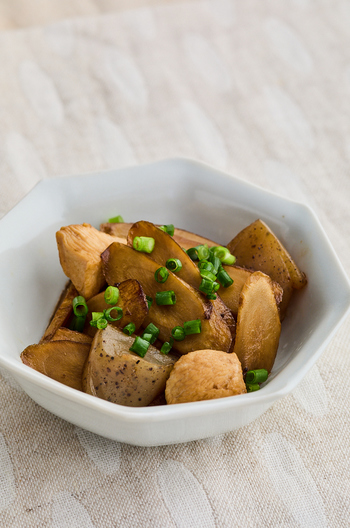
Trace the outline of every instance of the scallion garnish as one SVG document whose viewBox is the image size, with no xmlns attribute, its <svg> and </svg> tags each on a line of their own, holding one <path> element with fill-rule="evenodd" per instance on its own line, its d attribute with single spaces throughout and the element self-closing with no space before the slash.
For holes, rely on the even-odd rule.
<svg viewBox="0 0 350 528">
<path fill-rule="evenodd" d="M 245 376 L 245 380 L 246 384 L 251 384 L 262 383 L 266 381 L 268 377 L 268 371 L 265 369 L 255 369 L 257 370 L 252 370 L 247 372 Z"/>
<path fill-rule="evenodd" d="M 180 326 L 175 326 L 171 331 L 172 338 L 178 341 L 182 341 L 185 337 L 185 332 L 184 328 Z"/>
<path fill-rule="evenodd" d="M 103 329 L 107 327 L 108 323 L 107 319 L 103 317 L 102 317 L 96 321 L 96 327 L 99 329 Z"/>
<path fill-rule="evenodd" d="M 197 250 L 197 255 L 199 260 L 203 260 L 208 258 L 210 254 L 209 249 L 207 244 L 203 244 L 205 245 L 199 245 L 194 248 Z"/>
<path fill-rule="evenodd" d="M 106 303 L 111 305 L 115 305 L 118 301 L 119 297 L 119 289 L 116 287 L 112 286 L 108 286 L 106 290 L 105 289 L 104 298 Z"/>
<path fill-rule="evenodd" d="M 213 290 L 213 281 L 206 278 L 202 278 L 201 284 L 199 286 L 199 290 L 208 295 L 209 294 L 211 294 Z"/>
<path fill-rule="evenodd" d="M 130 336 L 135 332 L 136 328 L 135 324 L 131 322 L 130 322 L 122 329 L 123 333 Z"/>
<path fill-rule="evenodd" d="M 209 262 L 211 262 L 213 266 L 214 269 L 212 271 L 215 275 L 217 274 L 221 266 L 221 262 L 219 258 L 212 253 L 211 253 L 209 257 L 208 258 Z"/>
<path fill-rule="evenodd" d="M 246 384 L 246 388 L 248 393 L 251 392 L 252 392 L 256 391 L 260 389 L 260 385 L 258 384 Z"/>
<path fill-rule="evenodd" d="M 181 270 L 182 268 L 182 264 L 180 260 L 176 258 L 171 258 L 166 261 L 166 268 L 171 271 L 173 272 L 177 272 Z"/>
<path fill-rule="evenodd" d="M 123 223 L 124 221 L 123 217 L 120 215 L 114 217 L 109 219 L 108 222 L 111 223 Z"/>
<path fill-rule="evenodd" d="M 193 320 L 184 322 L 183 326 L 185 334 L 186 335 L 196 334 L 201 333 L 201 320 L 199 319 L 195 319 L 197 320 Z"/>
<path fill-rule="evenodd" d="M 207 294 L 207 299 L 211 300 L 215 300 L 217 297 L 217 295 L 212 293 L 213 294 Z"/>
<path fill-rule="evenodd" d="M 198 267 L 201 271 L 203 270 L 208 271 L 212 273 L 213 273 L 214 269 L 214 267 L 212 263 L 207 260 L 203 260 L 198 263 Z"/>
<path fill-rule="evenodd" d="M 167 233 L 171 236 L 175 235 L 174 234 L 174 231 L 175 229 L 173 224 L 169 224 L 167 225 L 163 225 L 159 227 L 161 230 Z"/>
<path fill-rule="evenodd" d="M 82 317 L 87 315 L 88 311 L 88 307 L 86 303 L 85 298 L 82 296 L 78 296 L 73 299 L 72 303 L 74 315 L 78 317 Z"/>
<path fill-rule="evenodd" d="M 97 321 L 102 318 L 104 318 L 104 313 L 102 312 L 92 312 L 91 317 L 92 315 L 92 318 L 90 322 L 90 325 L 94 327 L 97 327 Z"/>
<path fill-rule="evenodd" d="M 133 248 L 138 251 L 147 253 L 151 253 L 153 251 L 155 243 L 155 239 L 152 237 L 144 237 L 140 236 L 142 237 L 135 237 L 133 240 Z"/>
<path fill-rule="evenodd" d="M 214 274 L 210 271 L 203 269 L 199 271 L 201 272 L 200 273 L 201 277 L 209 280 L 213 282 L 216 280 L 216 275 Z"/>
<path fill-rule="evenodd" d="M 123 311 L 121 307 L 115 306 L 113 306 L 105 310 L 104 311 L 104 317 L 105 317 L 107 321 L 111 322 L 120 320 L 123 316 Z M 112 312 L 117 312 L 117 313 L 116 317 L 113 317 Z"/>
<path fill-rule="evenodd" d="M 161 347 L 160 352 L 164 354 L 168 354 L 170 351 L 172 347 L 172 342 L 164 342 L 162 346 Z M 170 340 L 173 341 L 173 339 Z"/>
<path fill-rule="evenodd" d="M 216 278 L 219 283 L 224 287 L 226 288 L 231 285 L 233 284 L 233 280 L 230 276 L 224 269 L 220 269 L 220 270 L 218 273 Z"/>
<path fill-rule="evenodd" d="M 142 337 L 144 339 L 149 340 L 149 341 L 152 345 L 156 340 L 158 336 L 160 331 L 153 323 L 149 323 L 145 329 L 143 334 Z M 144 336 L 149 335 L 150 337 L 149 339 Z"/>
<path fill-rule="evenodd" d="M 84 328 L 86 317 L 87 316 L 78 316 L 74 315 L 70 325 L 69 327 L 70 329 L 71 330 L 79 332 L 82 332 Z"/>
<path fill-rule="evenodd" d="M 152 297 L 151 297 L 147 295 L 146 294 L 146 299 L 148 304 L 148 308 L 149 310 L 151 306 L 153 302 L 153 301 Z"/>
<path fill-rule="evenodd" d="M 146 340 L 139 336 L 136 336 L 134 341 L 132 345 L 129 350 L 137 354 L 141 357 L 145 356 L 150 345 L 149 341 Z"/>
<path fill-rule="evenodd" d="M 156 298 L 155 296 L 156 304 L 159 305 L 173 305 L 176 303 L 176 299 L 175 292 L 171 290 L 167 291 L 162 291 L 156 292 Z"/>
<path fill-rule="evenodd" d="M 198 253 L 196 248 L 194 247 L 192 248 L 188 248 L 190 249 L 186 250 L 187 255 L 194 261 L 198 260 Z"/>
<path fill-rule="evenodd" d="M 211 248 L 211 252 L 214 256 L 218 257 L 223 264 L 228 264 L 232 265 L 236 262 L 236 258 L 232 255 L 228 249 L 228 248 L 221 246 L 215 246 Z"/>
<path fill-rule="evenodd" d="M 155 279 L 158 283 L 164 283 L 167 279 L 169 275 L 169 272 L 166 267 L 161 267 L 157 269 L 154 275 Z"/>
</svg>

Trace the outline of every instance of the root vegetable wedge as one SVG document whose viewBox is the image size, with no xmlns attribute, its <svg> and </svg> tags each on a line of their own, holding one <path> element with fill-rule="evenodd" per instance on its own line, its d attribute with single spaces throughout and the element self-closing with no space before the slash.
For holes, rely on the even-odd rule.
<svg viewBox="0 0 350 528">
<path fill-rule="evenodd" d="M 175 274 L 193 287 L 198 289 L 202 279 L 198 267 L 181 247 L 174 239 L 174 238 L 150 222 L 144 221 L 139 221 L 132 225 L 128 233 L 127 242 L 130 247 L 133 247 L 133 241 L 135 237 L 141 237 L 141 236 L 154 238 L 155 242 L 154 248 L 152 252 L 149 256 L 152 260 L 156 261 L 160 266 L 165 266 L 167 260 L 171 258 L 175 258 L 180 260 L 182 264 L 182 268 Z"/>
<path fill-rule="evenodd" d="M 120 328 L 125 327 L 128 323 L 133 322 L 135 325 L 135 331 L 139 330 L 144 320 L 148 313 L 148 303 L 144 292 L 139 282 L 133 279 L 129 279 L 118 284 L 119 292 L 119 298 L 117 304 L 123 311 L 123 315 L 120 320 L 109 323 L 113 326 Z M 89 310 L 86 321 L 84 332 L 93 337 L 97 330 L 89 324 L 91 320 L 91 312 L 100 312 L 111 307 L 111 305 L 107 304 L 104 299 L 104 291 L 88 300 L 87 305 Z"/>
<path fill-rule="evenodd" d="M 90 344 L 70 341 L 51 341 L 40 344 L 28 346 L 21 354 L 21 359 L 24 364 L 53 379 L 68 386 L 82 391 L 82 376 L 84 365 L 90 350 Z"/>
<path fill-rule="evenodd" d="M 171 336 L 171 330 L 176 326 L 182 326 L 184 322 L 197 319 L 201 320 L 201 333 L 189 335 L 182 341 L 175 341 L 173 347 L 181 354 L 194 350 L 206 348 L 229 351 L 232 339 L 230 330 L 225 322 L 209 302 L 195 289 L 171 272 L 165 283 L 158 283 L 155 279 L 154 275 L 159 265 L 146 255 L 120 243 L 114 242 L 101 255 L 104 275 L 108 284 L 115 285 L 124 280 L 131 278 L 138 279 L 145 293 L 153 299 L 148 315 L 145 320 L 144 325 L 153 322 L 160 330 L 159 337 L 160 341 L 168 341 Z M 174 291 L 176 298 L 176 303 L 171 306 L 158 306 L 155 300 L 157 291 Z"/>
<path fill-rule="evenodd" d="M 102 288 L 105 283 L 101 266 L 100 255 L 116 238 L 101 232 L 90 225 L 85 223 L 81 225 L 71 225 L 61 228 L 56 234 L 56 238 L 60 261 L 63 271 L 72 282 L 79 293 L 81 295 L 88 299 L 97 294 Z"/>
<path fill-rule="evenodd" d="M 68 322 L 69 318 L 73 312 L 72 303 L 73 300 L 78 294 L 77 290 L 70 281 L 66 288 L 62 294 L 57 307 L 51 320 L 40 342 L 40 343 L 50 341 L 56 333 L 59 328 L 63 326 Z"/>
<path fill-rule="evenodd" d="M 187 250 L 192 247 L 199 245 L 207 244 L 209 246 L 215 246 L 219 245 L 219 244 L 211 240 L 191 232 L 175 227 L 173 238 L 181 247 Z M 129 230 L 133 224 L 131 223 L 104 223 L 100 225 L 100 230 L 113 236 L 116 236 L 122 239 L 126 239 L 128 234 Z"/>
<path fill-rule="evenodd" d="M 286 249 L 270 229 L 262 220 L 258 219 L 239 233 L 227 245 L 228 249 L 236 258 L 237 265 L 241 266 L 265 273 L 270 276 L 273 280 L 279 283 L 283 289 L 283 298 L 280 307 L 281 316 L 283 318 L 291 296 L 293 289 L 299 289 L 305 286 L 307 282 L 305 274 L 301 272 Z"/>
<path fill-rule="evenodd" d="M 94 338 L 89 356 L 84 369 L 83 380 L 83 390 L 87 393 L 120 405 L 139 407 L 146 406 L 164 391 L 166 382 L 176 359 L 173 355 L 164 355 L 151 345 L 143 358 L 129 350 L 136 336 L 128 336 L 118 329 L 108 325 L 104 330 L 98 330 Z"/>
<path fill-rule="evenodd" d="M 247 280 L 243 288 L 241 293 L 237 319 L 236 336 L 234 351 L 237 355 L 242 365 L 244 374 L 249 370 L 262 368 L 270 372 L 273 366 L 278 348 L 281 326 L 279 315 L 274 293 L 272 281 L 269 277 L 261 272 L 254 272 Z"/>
<path fill-rule="evenodd" d="M 92 337 L 88 335 L 81 332 L 70 330 L 69 328 L 61 327 L 56 332 L 52 338 L 52 341 L 71 341 L 79 343 L 83 343 L 91 345 L 92 339 Z"/>
</svg>

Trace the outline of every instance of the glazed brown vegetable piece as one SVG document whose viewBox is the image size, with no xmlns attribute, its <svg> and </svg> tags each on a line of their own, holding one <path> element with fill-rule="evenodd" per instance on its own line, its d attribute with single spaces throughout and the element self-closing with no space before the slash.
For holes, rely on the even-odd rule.
<svg viewBox="0 0 350 528">
<path fill-rule="evenodd" d="M 65 325 L 68 321 L 73 312 L 72 303 L 73 300 L 78 294 L 77 290 L 71 282 L 69 282 L 62 294 L 56 309 L 52 318 L 40 342 L 40 343 L 50 341 L 54 336 L 59 328 Z"/>
<path fill-rule="evenodd" d="M 173 238 L 182 248 L 187 249 L 200 245 L 206 244 L 209 246 L 215 246 L 220 245 L 215 242 L 211 240 L 188 231 L 175 227 Z M 126 240 L 129 230 L 133 224 L 131 223 L 104 223 L 99 226 L 101 231 L 120 238 Z M 158 224 L 157 227 L 161 227 Z M 121 242 L 124 240 L 120 240 Z"/>
<path fill-rule="evenodd" d="M 146 295 L 150 296 L 153 300 L 149 313 L 145 320 L 144 325 L 152 322 L 160 329 L 159 340 L 168 341 L 171 335 L 171 330 L 176 326 L 182 326 L 184 322 L 199 319 L 201 320 L 202 329 L 200 334 L 189 335 L 182 341 L 174 341 L 174 349 L 183 354 L 192 350 L 209 348 L 229 351 L 232 339 L 230 330 L 225 322 L 212 306 L 210 302 L 206 301 L 201 294 L 170 271 L 167 281 L 159 284 L 155 279 L 154 275 L 159 265 L 145 254 L 115 241 L 101 255 L 103 270 L 108 285 L 115 285 L 124 280 L 131 278 L 138 279 Z M 158 306 L 155 300 L 157 291 L 175 291 L 176 303 L 171 306 Z"/>
<path fill-rule="evenodd" d="M 162 355 L 156 348 L 150 345 L 146 355 L 142 358 L 129 350 L 133 343 L 135 336 L 128 336 L 118 329 L 108 325 L 104 330 L 98 330 L 94 338 L 89 356 L 85 366 L 83 377 L 83 390 L 87 393 L 117 404 L 136 407 L 146 406 L 160 394 L 164 391 L 165 385 L 176 359 L 173 355 Z"/>
<path fill-rule="evenodd" d="M 56 234 L 56 238 L 59 254 L 60 263 L 64 272 L 74 285 L 80 295 L 84 296 L 86 300 L 97 294 L 102 288 L 105 283 L 101 266 L 100 255 L 116 238 L 101 232 L 96 229 L 89 224 L 85 223 L 81 225 L 71 225 L 61 228 Z"/>
<path fill-rule="evenodd" d="M 70 341 L 79 343 L 83 343 L 91 345 L 92 337 L 88 335 L 81 332 L 71 330 L 65 327 L 60 327 L 56 332 L 52 338 L 52 341 Z"/>
<path fill-rule="evenodd" d="M 283 290 L 283 298 L 280 307 L 281 317 L 283 318 L 290 299 L 292 294 L 292 289 L 299 289 L 305 286 L 307 282 L 306 276 L 299 269 L 288 252 L 275 235 L 263 221 L 258 219 L 240 232 L 226 246 L 236 258 L 236 265 L 241 266 L 258 271 L 259 270 L 267 274 L 275 281 L 280 284 Z"/>
<path fill-rule="evenodd" d="M 121 319 L 110 323 L 111 325 L 119 328 L 123 328 L 132 321 L 135 325 L 135 331 L 138 331 L 146 317 L 148 313 L 148 303 L 144 292 L 139 282 L 134 279 L 129 279 L 117 284 L 119 291 L 119 298 L 117 304 L 123 311 L 123 315 Z M 105 302 L 104 295 L 104 291 L 86 301 L 89 311 L 86 320 L 84 332 L 93 337 L 96 333 L 96 329 L 90 325 L 91 317 L 91 312 L 104 312 L 102 311 L 109 308 L 112 306 Z"/>
<path fill-rule="evenodd" d="M 229 354 L 224 352 L 215 350 L 198 350 L 181 357 L 175 365 L 166 384 L 165 396 L 168 404 L 182 403 L 214 399 L 246 393 L 246 387 L 243 378 L 242 367 L 235 353 Z"/>
<path fill-rule="evenodd" d="M 82 391 L 82 376 L 84 365 L 90 350 L 90 344 L 71 341 L 51 341 L 36 345 L 29 345 L 21 354 L 21 359 L 24 364 L 53 379 L 68 386 Z"/>
<path fill-rule="evenodd" d="M 281 326 L 278 310 L 274 294 L 272 281 L 268 276 L 261 272 L 253 272 L 247 280 L 241 292 L 237 321 L 235 346 L 234 351 L 237 355 L 242 365 L 244 373 L 250 370 L 259 369 L 266 369 L 269 373 L 273 366 L 278 348 Z"/>
</svg>

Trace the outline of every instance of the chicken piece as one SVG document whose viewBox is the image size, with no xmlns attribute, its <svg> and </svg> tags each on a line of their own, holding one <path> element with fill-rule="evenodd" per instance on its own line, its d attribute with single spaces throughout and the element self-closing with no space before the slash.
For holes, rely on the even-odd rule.
<svg viewBox="0 0 350 528">
<path fill-rule="evenodd" d="M 235 353 L 228 353 L 221 351 L 207 349 L 194 351 L 183 356 L 176 362 L 172 371 L 166 384 L 165 396 L 168 404 L 181 403 L 214 399 L 246 393 L 246 387 L 243 378 L 241 365 Z"/>
<path fill-rule="evenodd" d="M 64 272 L 68 276 L 79 293 L 87 299 L 99 293 L 105 282 L 102 270 L 100 255 L 111 243 L 119 239 L 108 234 L 100 232 L 89 224 L 85 223 L 81 225 L 71 225 L 61 228 L 56 234 L 56 238 L 59 254 L 60 262 Z"/>
</svg>

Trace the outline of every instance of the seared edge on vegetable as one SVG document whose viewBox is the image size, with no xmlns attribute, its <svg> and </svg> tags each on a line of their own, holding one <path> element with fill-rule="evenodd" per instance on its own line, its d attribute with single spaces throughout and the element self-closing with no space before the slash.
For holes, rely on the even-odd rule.
<svg viewBox="0 0 350 528">
<path fill-rule="evenodd" d="M 54 314 L 39 343 L 50 341 L 53 337 L 59 328 L 65 325 L 68 321 L 73 311 L 72 302 L 73 300 L 78 294 L 77 290 L 71 282 L 69 282 L 63 292 L 60 298 L 57 306 L 54 312 Z"/>
<path fill-rule="evenodd" d="M 149 345 L 146 355 L 142 358 L 130 350 L 136 336 L 128 336 L 118 329 L 108 325 L 104 330 L 98 330 L 94 338 L 89 356 L 83 374 L 83 390 L 87 393 L 117 404 L 137 407 L 146 406 L 160 394 L 164 391 L 166 381 L 172 369 L 176 358 L 170 355 L 163 355 L 153 346 Z"/>
</svg>

